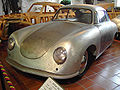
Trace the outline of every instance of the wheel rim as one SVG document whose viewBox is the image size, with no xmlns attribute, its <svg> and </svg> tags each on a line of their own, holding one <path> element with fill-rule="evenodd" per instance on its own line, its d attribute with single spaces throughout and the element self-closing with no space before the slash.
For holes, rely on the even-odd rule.
<svg viewBox="0 0 120 90">
<path fill-rule="evenodd" d="M 80 73 L 83 73 L 85 70 L 87 66 L 88 60 L 88 52 L 86 51 L 82 58 L 80 68 Z"/>
</svg>

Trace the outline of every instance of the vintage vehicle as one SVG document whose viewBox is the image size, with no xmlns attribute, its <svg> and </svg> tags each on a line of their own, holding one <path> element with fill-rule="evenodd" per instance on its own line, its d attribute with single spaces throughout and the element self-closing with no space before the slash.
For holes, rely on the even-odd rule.
<svg viewBox="0 0 120 90">
<path fill-rule="evenodd" d="M 108 16 L 106 10 L 101 7 L 93 5 L 82 4 L 80 5 L 69 5 L 61 7 L 57 12 L 51 22 L 37 24 L 30 26 L 24 28 L 14 32 L 9 38 L 8 43 L 8 55 L 6 59 L 9 64 L 18 69 L 24 72 L 46 77 L 51 77 L 59 79 L 66 79 L 71 78 L 77 76 L 81 76 L 85 73 L 93 59 L 94 58 L 96 59 L 111 45 L 115 35 L 118 30 L 116 24 L 111 21 Z"/>
<path fill-rule="evenodd" d="M 27 17 L 27 21 L 32 23 L 33 24 L 37 24 L 43 22 L 47 22 L 51 20 L 55 13 L 59 8 L 63 6 L 62 4 L 51 2 L 36 2 L 35 4 L 34 2 L 28 10 L 26 14 L 25 12 L 25 16 Z"/>
<path fill-rule="evenodd" d="M 117 25 L 118 29 L 118 31 L 115 37 L 115 39 L 120 40 L 120 15 L 119 15 L 111 20 Z"/>
<path fill-rule="evenodd" d="M 22 18 L 14 17 L 13 14 L 8 17 L 10 18 L 2 17 L 0 19 L 0 42 L 4 40 L 7 40 L 9 36 L 10 35 L 15 31 L 19 29 L 24 28 L 24 27 L 32 25 L 33 24 L 22 20 Z M 7 16 L 9 15 L 4 15 Z M 16 15 L 17 15 L 17 14 L 16 13 Z"/>
<path fill-rule="evenodd" d="M 32 25 L 33 24 L 25 21 L 21 21 L 21 19 L 19 18 L 8 18 L 10 19 L 5 19 L 1 21 L 0 22 L 1 22 L 0 25 L 0 42 L 4 41 L 2 40 L 7 40 L 10 35 L 15 31 L 22 28 Z"/>
<path fill-rule="evenodd" d="M 63 6 L 62 4 L 51 2 L 35 2 L 37 3 L 33 3 L 26 13 L 22 13 L 12 14 L 0 16 L 0 40 L 7 40 L 10 34 L 17 30 L 22 28 L 28 26 L 35 24 L 41 23 L 43 22 L 47 22 L 51 20 L 55 13 L 59 8 Z"/>
</svg>

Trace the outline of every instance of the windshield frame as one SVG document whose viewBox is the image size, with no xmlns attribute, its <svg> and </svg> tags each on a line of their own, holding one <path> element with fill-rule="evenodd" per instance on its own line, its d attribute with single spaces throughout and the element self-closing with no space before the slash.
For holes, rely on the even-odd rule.
<svg viewBox="0 0 120 90">
<path fill-rule="evenodd" d="M 56 15 L 57 17 L 58 15 L 60 11 L 60 10 L 65 9 L 69 9 L 74 10 L 72 9 L 76 10 L 78 9 L 78 10 L 82 9 L 89 10 L 91 12 L 91 16 L 90 19 L 91 17 L 91 22 L 89 23 L 85 23 L 88 24 L 93 24 L 94 21 L 93 18 L 94 20 L 93 15 L 94 17 L 93 12 L 91 9 L 85 8 L 60 8 L 55 14 L 52 19 L 52 21 L 67 21 L 74 22 L 71 20 L 72 21 L 65 19 L 67 20 L 61 20 L 57 19 L 59 20 L 55 19 Z M 68 14 L 67 12 L 67 16 L 68 18 Z M 79 22 L 78 20 L 77 22 Z M 82 23 L 81 21 L 80 23 Z"/>
</svg>

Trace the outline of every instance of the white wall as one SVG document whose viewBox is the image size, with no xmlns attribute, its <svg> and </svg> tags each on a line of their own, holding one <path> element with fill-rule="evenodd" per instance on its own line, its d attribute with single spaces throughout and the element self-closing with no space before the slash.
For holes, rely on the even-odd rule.
<svg viewBox="0 0 120 90">
<path fill-rule="evenodd" d="M 112 0 L 104 0 L 108 3 L 112 3 Z"/>
<path fill-rule="evenodd" d="M 55 2 L 59 3 L 63 0 L 20 0 L 21 2 L 22 8 L 22 12 L 27 12 L 28 8 L 30 7 L 33 2 L 40 2 L 44 1 L 51 2 Z M 84 0 L 71 0 L 71 4 L 83 4 Z M 0 15 L 3 15 L 4 14 L 2 6 L 2 1 L 0 0 Z M 113 0 L 104 0 L 107 2 L 111 3 Z M 93 0 L 96 2 L 93 4 L 96 4 L 97 0 Z M 120 1 L 120 0 L 116 0 L 119 1 Z"/>
<path fill-rule="evenodd" d="M 83 1 L 85 0 L 71 0 L 71 4 L 83 4 Z"/>
<path fill-rule="evenodd" d="M 2 1 L 0 0 L 0 15 L 1 15 L 5 14 L 3 12 L 2 4 Z"/>
<path fill-rule="evenodd" d="M 71 0 L 71 4 L 84 4 L 85 0 Z M 92 4 L 97 4 L 97 0 L 94 0 L 94 3 Z"/>
<path fill-rule="evenodd" d="M 115 7 L 120 7 L 120 0 L 115 0 Z"/>
</svg>

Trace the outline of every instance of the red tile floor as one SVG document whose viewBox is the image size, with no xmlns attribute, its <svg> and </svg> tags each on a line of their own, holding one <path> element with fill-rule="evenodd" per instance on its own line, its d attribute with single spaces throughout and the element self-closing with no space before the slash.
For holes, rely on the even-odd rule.
<svg viewBox="0 0 120 90">
<path fill-rule="evenodd" d="M 78 79 L 73 82 L 70 80 L 66 81 L 68 82 L 70 81 L 70 83 L 60 83 L 61 86 L 66 90 L 120 90 L 120 41 L 117 41 L 115 39 L 111 47 L 106 50 L 98 59 L 94 62 L 93 63 L 87 72 L 83 77 Z M 6 47 L 1 46 L 0 49 L 0 59 L 2 62 L 8 74 L 16 89 L 17 90 L 34 90 L 38 90 L 43 83 L 45 82 L 46 78 L 34 76 L 29 74 L 24 73 L 18 70 L 17 70 L 6 63 L 8 62 L 5 61 L 6 55 L 7 57 Z M 64 82 L 62 81 L 56 80 L 59 82 Z M 1 90 L 1 86 L 0 88 Z"/>
</svg>

